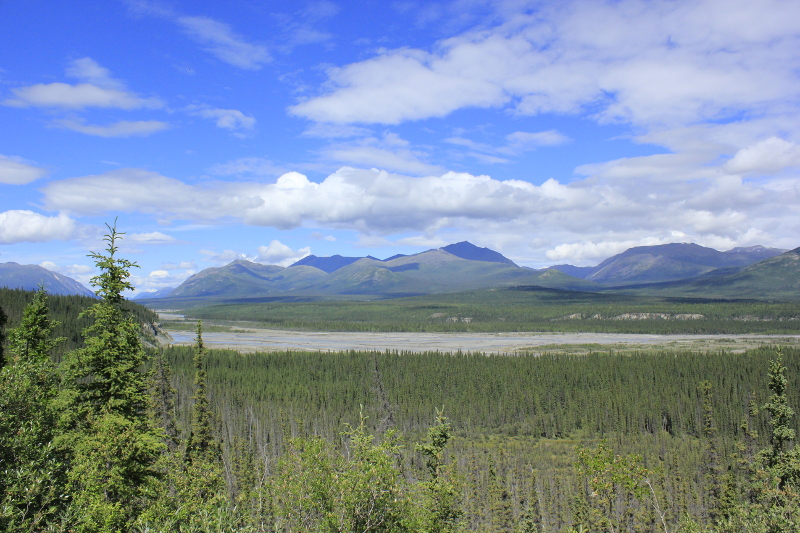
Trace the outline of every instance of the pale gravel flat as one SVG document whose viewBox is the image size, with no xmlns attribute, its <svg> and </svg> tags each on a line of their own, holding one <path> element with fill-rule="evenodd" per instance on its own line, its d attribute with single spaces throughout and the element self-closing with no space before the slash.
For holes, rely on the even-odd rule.
<svg viewBox="0 0 800 533">
<path fill-rule="evenodd" d="M 392 350 L 418 352 L 432 351 L 449 352 L 476 352 L 500 354 L 511 354 L 522 351 L 537 351 L 537 347 L 557 345 L 614 345 L 651 347 L 664 346 L 698 349 L 722 349 L 740 351 L 745 348 L 766 344 L 797 344 L 800 340 L 800 335 L 679 335 L 580 333 L 427 333 L 317 332 L 257 329 L 248 326 L 248 331 L 220 332 L 203 332 L 204 343 L 211 348 L 224 348 L 244 352 L 298 350 L 315 351 L 370 350 Z M 183 331 L 171 331 L 175 345 L 192 345 L 195 334 Z"/>
</svg>

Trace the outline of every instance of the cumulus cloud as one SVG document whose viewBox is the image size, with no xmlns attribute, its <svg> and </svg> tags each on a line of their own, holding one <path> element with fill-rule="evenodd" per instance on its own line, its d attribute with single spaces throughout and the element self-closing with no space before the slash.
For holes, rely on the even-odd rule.
<svg viewBox="0 0 800 533">
<path fill-rule="evenodd" d="M 381 171 L 343 167 L 318 183 L 297 172 L 286 173 L 273 182 L 209 182 L 193 185 L 140 169 L 124 169 L 51 183 L 43 188 L 45 205 L 54 210 L 91 215 L 122 211 L 148 213 L 160 219 L 215 224 L 235 222 L 286 229 L 301 227 L 357 231 L 360 240 L 398 236 L 410 242 L 433 242 L 470 239 L 501 246 L 524 265 L 543 261 L 587 261 L 606 257 L 633 245 L 689 241 L 721 249 L 757 244 L 794 248 L 800 229 L 800 194 L 797 175 L 748 180 L 726 171 L 726 161 L 692 158 L 678 154 L 655 154 L 580 169 L 586 176 L 566 184 L 550 178 L 539 186 L 522 180 L 500 180 L 485 176 L 448 172 L 418 177 Z M 209 260 L 220 265 L 239 258 L 280 262 L 301 257 L 305 250 L 293 250 L 275 242 L 254 254 L 231 251 L 207 253 Z"/>
<path fill-rule="evenodd" d="M 799 83 L 796 73 L 800 63 L 796 50 L 800 40 L 793 21 L 800 17 L 800 4 L 773 0 L 757 4 L 743 0 L 705 0 L 696 2 L 646 1 L 611 2 L 573 0 L 539 6 L 535 13 L 505 13 L 504 22 L 491 28 L 482 27 L 439 42 L 429 50 L 409 49 L 381 50 L 376 57 L 328 70 L 327 92 L 294 105 L 290 112 L 319 122 L 396 124 L 407 121 L 444 116 L 458 109 L 503 107 L 521 115 L 591 111 L 596 120 L 628 122 L 646 126 L 688 124 L 701 120 L 734 117 L 745 110 L 760 114 L 776 107 L 796 106 Z"/>
<path fill-rule="evenodd" d="M 305 247 L 296 251 L 277 240 L 272 240 L 268 246 L 258 246 L 258 260 L 261 262 L 286 267 L 311 254 L 310 247 Z"/>
<path fill-rule="evenodd" d="M 439 231 L 458 229 L 467 235 L 519 235 L 518 241 L 533 232 L 548 239 L 537 245 L 543 251 L 578 242 L 636 242 L 649 237 L 672 239 L 677 231 L 693 242 L 728 242 L 738 246 L 752 228 L 759 230 L 773 242 L 797 234 L 800 217 L 800 194 L 794 179 L 748 181 L 724 173 L 720 166 L 707 165 L 706 176 L 697 174 L 695 161 L 682 168 L 674 164 L 672 180 L 654 175 L 646 156 L 631 164 L 623 159 L 615 163 L 625 171 L 598 166 L 587 178 L 566 184 L 552 179 L 539 185 L 517 180 L 502 180 L 454 172 L 418 177 L 344 167 L 317 184 L 298 172 L 286 173 L 273 183 L 211 183 L 194 186 L 144 170 L 126 169 L 53 183 L 44 188 L 45 202 L 49 208 L 85 214 L 98 214 L 110 211 L 145 212 L 167 219 L 209 222 L 238 221 L 248 224 L 288 229 L 301 226 L 354 230 L 367 235 L 400 235 L 406 232 L 420 232 L 432 239 Z M 563 258 L 570 249 L 580 257 L 588 257 L 588 251 L 577 252 L 578 248 L 563 247 L 551 253 Z M 227 254 L 224 259 L 253 258 Z"/>
<path fill-rule="evenodd" d="M 0 244 L 10 244 L 24 242 L 44 242 L 56 240 L 67 240 L 73 236 L 77 228 L 76 223 L 65 214 L 60 214 L 56 216 L 47 216 L 26 210 L 11 210 L 0 213 Z"/>
<path fill-rule="evenodd" d="M 85 124 L 83 120 L 67 119 L 53 121 L 55 126 L 90 135 L 108 138 L 117 137 L 147 136 L 156 132 L 164 130 L 168 128 L 169 124 L 159 121 L 154 120 L 144 121 L 119 121 L 105 126 Z"/>
<path fill-rule="evenodd" d="M 43 177 L 48 174 L 47 170 L 21 158 L 12 156 L 7 156 L 0 154 L 0 183 L 12 185 L 23 185 L 31 182 Z"/>
<path fill-rule="evenodd" d="M 184 16 L 178 18 L 177 22 L 190 37 L 201 44 L 210 53 L 222 61 L 236 67 L 248 70 L 257 70 L 270 61 L 271 57 L 266 47 L 262 45 L 249 43 L 231 29 L 229 25 L 223 23 L 207 17 L 197 16 Z"/>
<path fill-rule="evenodd" d="M 164 104 L 160 99 L 140 96 L 127 90 L 121 82 L 110 77 L 110 72 L 90 58 L 83 58 L 74 61 L 66 70 L 68 76 L 80 79 L 84 82 L 73 85 L 60 82 L 45 84 L 36 84 L 11 90 L 15 97 L 4 101 L 4 105 L 19 107 L 50 107 L 74 109 L 83 109 L 92 107 L 107 108 L 116 108 L 129 110 L 143 108 L 161 108 Z"/>
</svg>

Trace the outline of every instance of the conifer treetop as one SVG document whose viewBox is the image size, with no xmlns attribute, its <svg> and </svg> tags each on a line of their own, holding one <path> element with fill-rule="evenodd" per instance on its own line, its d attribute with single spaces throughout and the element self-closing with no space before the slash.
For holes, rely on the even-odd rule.
<svg viewBox="0 0 800 533">
<path fill-rule="evenodd" d="M 103 238 L 108 244 L 105 254 L 91 251 L 89 257 L 93 258 L 97 267 L 101 270 L 101 273 L 91 279 L 89 283 L 98 288 L 94 293 L 99 297 L 112 304 L 119 304 L 124 299 L 122 293 L 126 290 L 131 290 L 135 287 L 127 280 L 130 276 L 130 269 L 134 267 L 139 268 L 138 264 L 129 260 L 116 258 L 115 255 L 119 248 L 117 242 L 125 233 L 116 231 L 116 218 L 113 225 L 105 224 L 109 231 Z"/>
</svg>

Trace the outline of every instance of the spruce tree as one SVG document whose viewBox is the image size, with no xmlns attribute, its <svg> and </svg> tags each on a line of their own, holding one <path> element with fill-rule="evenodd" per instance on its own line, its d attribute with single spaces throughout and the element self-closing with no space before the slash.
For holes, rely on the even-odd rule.
<svg viewBox="0 0 800 533">
<path fill-rule="evenodd" d="M 706 440 L 705 464 L 703 466 L 703 473 L 706 496 L 705 510 L 709 519 L 712 524 L 718 521 L 722 486 L 722 482 L 717 429 L 713 411 L 712 385 L 708 380 L 701 382 L 699 387 L 703 401 L 703 434 Z"/>
<path fill-rule="evenodd" d="M 81 532 L 107 532 L 128 530 L 135 519 L 149 504 L 147 487 L 158 475 L 155 465 L 163 446 L 161 435 L 153 426 L 148 413 L 147 377 L 143 370 L 148 359 L 140 340 L 140 328 L 133 318 L 122 310 L 123 292 L 133 288 L 129 280 L 131 268 L 139 265 L 117 257 L 119 239 L 124 234 L 117 232 L 115 223 L 104 239 L 108 244 L 105 253 L 90 253 L 101 273 L 90 280 L 101 300 L 85 312 L 95 322 L 84 330 L 85 347 L 68 354 L 64 366 L 65 385 L 61 399 L 62 415 L 60 423 L 66 435 L 59 442 L 72 459 L 68 473 L 76 531 Z"/>
<path fill-rule="evenodd" d="M 206 351 L 202 337 L 202 322 L 198 321 L 196 332 L 194 359 L 195 375 L 194 382 L 195 392 L 193 397 L 194 403 L 192 414 L 191 430 L 186 449 L 187 461 L 192 462 L 200 460 L 207 460 L 218 461 L 220 457 L 219 446 L 213 435 L 213 416 L 207 395 L 206 386 L 207 377 L 205 367 Z"/>
<path fill-rule="evenodd" d="M 9 332 L 9 361 L 0 371 L 0 531 L 38 530 L 62 508 L 63 476 L 64 470 L 53 446 L 55 411 L 53 401 L 57 393 L 58 382 L 49 352 L 63 339 L 50 338 L 55 324 L 50 320 L 44 288 L 40 288 L 24 311 L 20 326 Z"/>
<path fill-rule="evenodd" d="M 452 435 L 451 426 L 444 414 L 437 409 L 435 423 L 428 431 L 428 441 L 423 444 L 416 444 L 415 449 L 423 455 L 431 480 L 422 483 L 423 491 L 424 517 L 422 521 L 426 532 L 433 533 L 442 533 L 455 531 L 462 513 L 461 508 L 460 487 L 455 478 L 452 467 L 445 464 L 444 457 L 444 450 Z"/>
<path fill-rule="evenodd" d="M 229 502 L 226 494 L 221 447 L 219 442 L 214 436 L 214 418 L 206 392 L 206 351 L 202 337 L 202 323 L 198 322 L 195 342 L 194 359 L 195 374 L 194 383 L 195 390 L 193 398 L 194 402 L 191 421 L 191 428 L 184 452 L 184 466 L 182 474 L 176 481 L 178 496 L 181 502 L 181 506 L 176 515 L 181 523 L 187 523 L 189 527 L 196 526 L 203 522 L 203 515 L 212 514 L 226 508 Z"/>
</svg>

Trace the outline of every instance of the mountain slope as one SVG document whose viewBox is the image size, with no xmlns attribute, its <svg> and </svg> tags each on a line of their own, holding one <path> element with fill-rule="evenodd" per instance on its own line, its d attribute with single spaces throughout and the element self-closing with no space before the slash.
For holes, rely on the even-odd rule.
<svg viewBox="0 0 800 533">
<path fill-rule="evenodd" d="M 758 246 L 746 248 L 737 248 L 723 252 L 691 243 L 673 243 L 663 245 L 635 247 L 605 260 L 595 267 L 576 267 L 569 265 L 560 265 L 553 267 L 561 271 L 577 277 L 605 284 L 653 283 L 692 278 L 706 274 L 719 268 L 743 267 L 780 254 L 786 251 Z"/>
<path fill-rule="evenodd" d="M 326 297 L 331 296 L 388 297 L 466 290 L 499 286 L 532 285 L 570 289 L 592 289 L 598 287 L 594 283 L 578 279 L 554 270 L 540 271 L 519 267 L 499 253 L 464 242 L 454 248 L 446 247 L 407 256 L 401 255 L 383 261 L 370 257 L 353 259 L 336 256 L 329 258 L 315 258 L 308 262 L 332 270 L 328 272 L 314 266 L 295 264 L 287 268 L 253 263 L 243 260 L 235 261 L 226 266 L 206 269 L 192 276 L 170 294 L 168 298 L 250 298 L 287 295 Z M 448 248 L 460 254 L 483 259 L 467 259 L 449 252 Z M 327 262 L 320 259 L 332 259 Z"/>
<path fill-rule="evenodd" d="M 515 263 L 501 254 L 488 248 L 478 247 L 467 241 L 463 241 L 458 243 L 453 244 L 440 248 L 451 254 L 461 258 L 476 261 L 492 262 L 508 264 L 517 267 Z"/>
<path fill-rule="evenodd" d="M 630 290 L 644 294 L 675 295 L 715 298 L 765 299 L 786 300 L 800 300 L 800 248 L 777 255 L 740 269 L 720 269 L 728 272 L 723 274 L 712 272 L 694 279 L 640 286 Z"/>
<path fill-rule="evenodd" d="M 280 293 L 285 291 L 304 288 L 311 283 L 326 275 L 322 270 L 308 266 L 289 268 L 272 265 L 263 265 L 244 260 L 237 260 L 225 266 L 206 269 L 190 277 L 172 292 L 169 297 L 254 297 Z"/>
<path fill-rule="evenodd" d="M 48 293 L 55 295 L 73 295 L 94 296 L 93 292 L 77 281 L 69 277 L 46 269 L 37 265 L 22 265 L 12 262 L 0 263 L 0 286 L 14 289 L 19 288 L 27 290 L 38 290 L 39 283 L 43 285 Z"/>
<path fill-rule="evenodd" d="M 319 257 L 314 255 L 310 255 L 290 265 L 290 267 L 305 266 L 310 266 L 321 270 L 327 273 L 331 273 L 363 258 L 359 257 L 345 257 L 337 254 L 329 257 Z"/>
</svg>

